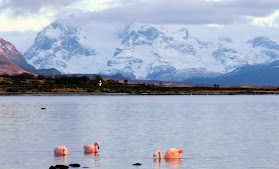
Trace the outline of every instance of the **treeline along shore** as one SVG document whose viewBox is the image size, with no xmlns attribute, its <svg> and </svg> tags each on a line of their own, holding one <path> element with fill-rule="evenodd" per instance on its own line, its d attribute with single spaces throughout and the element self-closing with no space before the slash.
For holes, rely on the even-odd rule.
<svg viewBox="0 0 279 169">
<path fill-rule="evenodd" d="M 129 80 L 123 80 L 119 81 L 110 79 L 104 79 L 100 76 L 89 77 L 85 76 L 78 77 L 76 76 L 62 76 L 48 77 L 40 75 L 38 76 L 34 76 L 27 73 L 17 75 L 9 75 L 5 74 L 0 76 L 0 93 L 1 95 L 40 94 L 79 94 L 83 95 L 98 94 L 120 94 L 143 95 L 154 95 L 158 94 L 173 95 L 193 95 L 222 94 L 226 95 L 249 94 L 251 95 L 256 94 L 279 94 L 279 88 L 270 89 L 252 88 L 230 87 L 220 87 L 219 85 L 215 85 L 212 87 L 199 86 L 187 87 L 179 87 L 169 86 L 161 82 L 157 84 L 140 83 L 136 84 L 129 84 Z"/>
</svg>

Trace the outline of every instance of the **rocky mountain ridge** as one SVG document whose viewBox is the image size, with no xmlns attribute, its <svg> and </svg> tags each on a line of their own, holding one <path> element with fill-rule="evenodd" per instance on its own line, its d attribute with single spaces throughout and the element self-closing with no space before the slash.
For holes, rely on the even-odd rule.
<svg viewBox="0 0 279 169">
<path fill-rule="evenodd" d="M 6 57 L 7 56 L 0 55 L 0 74 L 5 74 L 12 75 L 17 74 L 28 73 L 30 73 L 26 71 L 21 68 L 16 64 Z"/>
<path fill-rule="evenodd" d="M 26 51 L 24 55 L 29 62 L 37 68 L 47 68 L 54 67 L 64 73 L 81 73 L 110 75 L 117 74 L 121 74 L 129 78 L 148 80 L 177 81 L 183 81 L 194 78 L 212 78 L 224 75 L 235 71 L 245 66 L 251 66 L 275 62 L 279 59 L 279 48 L 277 43 L 266 37 L 256 37 L 241 44 L 234 43 L 233 39 L 213 42 L 214 41 L 203 41 L 191 35 L 186 26 L 180 25 L 169 26 L 167 25 L 158 25 L 132 24 L 118 27 L 117 31 L 104 32 L 101 37 L 107 34 L 111 35 L 111 41 L 115 42 L 114 45 L 110 45 L 96 46 L 102 38 L 97 39 L 92 35 L 97 28 L 95 24 L 72 24 L 68 22 L 56 21 L 39 33 L 33 45 Z"/>
<path fill-rule="evenodd" d="M 5 40 L 0 37 L 0 55 L 1 55 L 9 59 L 23 69 L 35 69 L 34 67 L 27 63 L 26 59 L 23 56 L 15 47 L 14 45 L 9 42 Z"/>
<path fill-rule="evenodd" d="M 61 74 L 59 71 L 53 68 L 47 69 L 35 69 L 35 67 L 27 63 L 27 62 L 23 55 L 18 51 L 14 45 L 9 42 L 5 40 L 0 37 L 0 55 L 3 57 L 7 57 L 5 58 L 9 59 L 9 62 L 5 60 L 5 64 L 6 63 L 8 64 L 0 65 L 3 66 L 5 65 L 6 69 L 9 64 L 11 66 L 11 70 L 14 69 L 14 72 L 23 72 L 21 71 L 23 70 L 27 72 L 30 72 L 34 74 L 51 75 L 57 75 Z M 14 66 L 11 62 L 12 62 L 18 66 L 21 70 Z M 4 64 L 4 61 L 2 57 L 3 62 Z M 11 72 L 13 72 L 12 70 Z"/>
</svg>

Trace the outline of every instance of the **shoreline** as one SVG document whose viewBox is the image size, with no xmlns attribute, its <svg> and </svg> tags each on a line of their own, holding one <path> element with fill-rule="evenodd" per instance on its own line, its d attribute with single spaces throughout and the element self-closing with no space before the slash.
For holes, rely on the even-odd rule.
<svg viewBox="0 0 279 169">
<path fill-rule="evenodd" d="M 253 93 L 245 92 L 237 92 L 235 93 L 27 93 L 0 93 L 0 96 L 204 96 L 208 95 L 212 96 L 225 95 L 279 95 L 279 93 L 258 92 Z"/>
<path fill-rule="evenodd" d="M 69 77 L 65 76 L 57 77 L 44 77 L 44 76 L 35 78 L 32 76 L 22 74 L 24 75 L 12 76 L 6 76 L 0 77 L 0 95 L 3 96 L 92 96 L 126 96 L 147 95 L 151 96 L 160 95 L 164 95 L 168 96 L 175 95 L 275 95 L 279 94 L 279 87 L 265 88 L 264 86 L 252 87 L 254 86 L 238 86 L 234 87 L 226 86 L 221 86 L 216 84 L 212 87 L 204 86 L 170 86 L 166 84 L 158 84 L 160 85 L 142 83 L 134 84 L 129 84 L 128 80 L 122 83 L 121 82 L 109 79 L 104 80 L 100 77 L 93 79 L 85 76 L 79 77 Z"/>
</svg>

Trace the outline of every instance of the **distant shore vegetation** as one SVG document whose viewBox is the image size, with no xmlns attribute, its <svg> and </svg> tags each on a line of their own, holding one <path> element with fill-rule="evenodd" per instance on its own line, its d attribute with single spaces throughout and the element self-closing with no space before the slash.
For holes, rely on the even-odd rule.
<svg viewBox="0 0 279 169">
<path fill-rule="evenodd" d="M 130 94 L 140 95 L 151 94 L 168 94 L 172 95 L 187 94 L 226 94 L 230 95 L 239 94 L 279 94 L 279 89 L 263 89 L 231 87 L 221 87 L 216 84 L 211 87 L 202 86 L 186 87 L 177 87 L 165 85 L 162 81 L 155 85 L 156 84 L 150 83 L 152 84 L 146 83 L 130 84 L 128 79 L 119 81 L 110 79 L 105 79 L 100 76 L 89 77 L 85 76 L 59 76 L 49 77 L 41 75 L 36 76 L 26 73 L 18 75 L 9 75 L 5 74 L 0 76 L 0 94 L 5 95 L 28 94 L 111 94 L 121 93 Z M 99 85 L 100 81 L 102 82 L 101 86 Z"/>
</svg>

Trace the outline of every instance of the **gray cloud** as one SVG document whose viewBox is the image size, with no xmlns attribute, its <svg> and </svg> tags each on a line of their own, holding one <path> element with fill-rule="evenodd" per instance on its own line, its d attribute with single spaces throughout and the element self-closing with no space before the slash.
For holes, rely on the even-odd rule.
<svg viewBox="0 0 279 169">
<path fill-rule="evenodd" d="M 11 9 L 14 15 L 18 15 L 23 14 L 29 12 L 35 13 L 39 11 L 42 7 L 49 6 L 54 7 L 58 9 L 62 7 L 68 6 L 74 2 L 79 1 L 77 0 L 4 0 L 1 5 L 0 8 L 2 10 L 7 9 Z"/>
<path fill-rule="evenodd" d="M 24 53 L 32 44 L 38 32 L 36 31 L 7 31 L 3 32 L 0 32 L 0 37 L 1 37 L 6 40 L 10 42 L 14 45 L 15 45 L 16 49 L 22 53 Z"/>
<path fill-rule="evenodd" d="M 273 13 L 274 11 L 279 9 L 279 0 L 228 0 L 216 1 L 194 0 L 118 0 L 108 2 L 107 5 L 115 6 L 115 4 L 122 6 L 108 9 L 103 11 L 90 13 L 90 15 L 86 14 L 85 18 L 111 22 L 117 21 L 118 22 L 125 22 L 158 23 L 167 23 L 190 24 L 222 24 L 226 25 L 236 23 L 234 22 L 243 23 L 247 23 L 251 21 L 243 16 L 252 16 L 259 17 L 266 16 Z M 49 6 L 56 7 L 60 13 L 57 18 L 61 17 L 61 15 L 64 12 L 63 7 L 67 6 L 73 3 L 81 0 L 6 0 L 2 2 L 0 9 L 13 9 L 14 14 L 18 15 L 27 12 L 37 13 L 42 6 Z"/>
<path fill-rule="evenodd" d="M 144 0 L 138 1 L 131 4 L 116 8 L 109 9 L 98 13 L 93 13 L 94 18 L 107 21 L 139 22 L 148 23 L 168 23 L 191 24 L 232 24 L 236 22 L 248 22 L 251 20 L 243 19 L 243 16 L 266 16 L 273 13 L 274 11 L 279 9 L 279 2 L 276 0 L 238 0 L 210 1 L 207 2 L 204 0 L 156 0 Z"/>
</svg>

